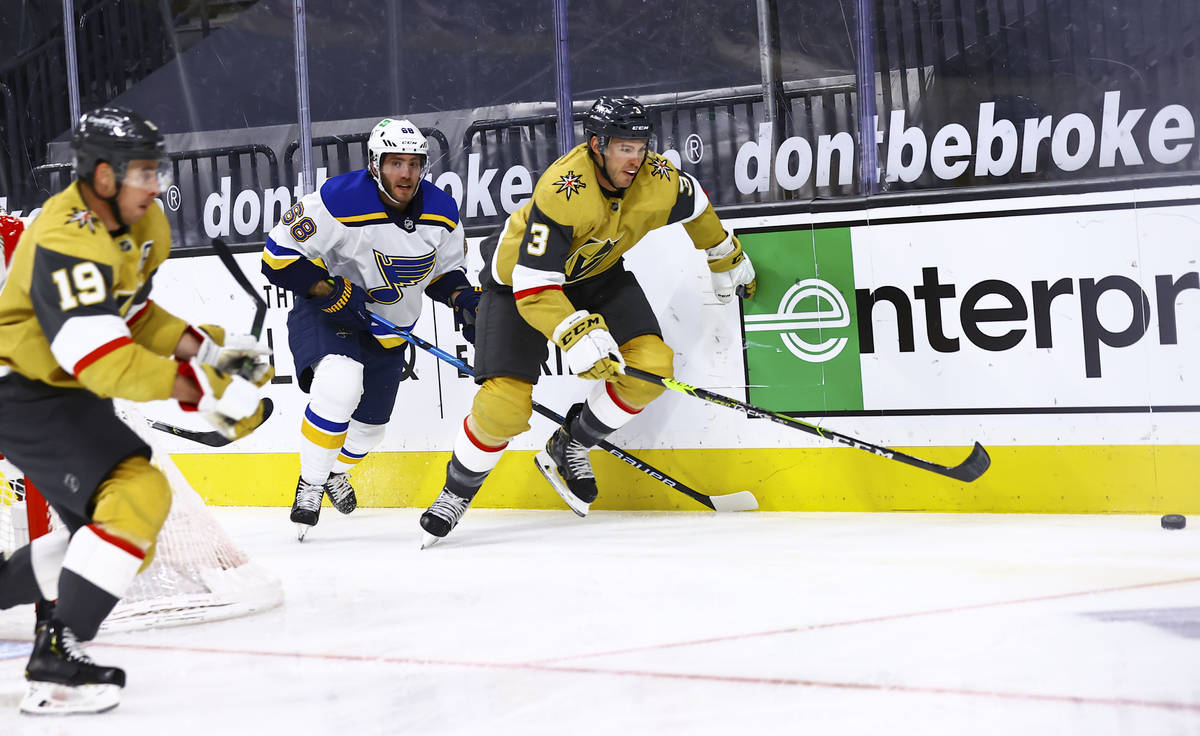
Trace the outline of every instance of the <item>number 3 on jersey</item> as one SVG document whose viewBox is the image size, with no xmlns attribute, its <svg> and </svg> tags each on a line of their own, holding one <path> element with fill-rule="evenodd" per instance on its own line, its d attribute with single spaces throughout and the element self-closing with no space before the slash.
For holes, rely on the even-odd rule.
<svg viewBox="0 0 1200 736">
<path fill-rule="evenodd" d="M 60 294 L 60 309 L 65 312 L 82 305 L 93 305 L 104 301 L 106 294 L 106 287 L 103 277 L 95 264 L 89 261 L 76 263 L 71 269 L 62 268 L 52 272 L 51 276 Z"/>
<path fill-rule="evenodd" d="M 530 236 L 527 246 L 527 252 L 533 256 L 542 256 L 546 251 L 549 233 L 549 229 L 547 225 L 540 223 L 532 223 L 529 228 Z"/>
</svg>

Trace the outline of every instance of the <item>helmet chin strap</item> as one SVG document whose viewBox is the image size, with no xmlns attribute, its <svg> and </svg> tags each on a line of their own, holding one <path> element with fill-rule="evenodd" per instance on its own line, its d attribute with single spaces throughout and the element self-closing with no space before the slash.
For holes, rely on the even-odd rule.
<svg viewBox="0 0 1200 736">
<path fill-rule="evenodd" d="M 386 189 L 380 177 L 376 177 L 377 187 L 384 197 L 385 197 L 394 204 L 401 209 L 407 208 L 407 204 L 400 202 L 393 197 L 391 195 Z"/>
<path fill-rule="evenodd" d="M 105 197 L 99 194 L 96 190 L 93 183 L 94 179 L 84 182 L 94 195 L 106 203 L 110 208 L 111 213 L 113 217 L 117 222 L 118 228 L 111 233 L 114 235 L 120 235 L 129 231 L 129 227 L 124 221 L 120 211 L 117 199 L 123 184 L 118 178 L 116 192 L 110 197 Z"/>
<path fill-rule="evenodd" d="M 600 160 L 599 174 L 610 185 L 609 190 L 622 196 L 627 187 L 617 187 L 610 177 L 607 170 L 607 161 L 606 156 L 607 142 L 602 146 L 598 144 Z M 645 160 L 645 156 L 642 157 L 643 164 Z M 590 144 L 589 146 L 589 153 L 591 153 Z"/>
</svg>

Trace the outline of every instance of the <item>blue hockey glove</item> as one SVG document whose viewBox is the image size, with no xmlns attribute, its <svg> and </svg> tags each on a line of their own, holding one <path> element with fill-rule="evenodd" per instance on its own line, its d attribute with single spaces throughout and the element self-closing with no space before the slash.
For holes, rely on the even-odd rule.
<svg viewBox="0 0 1200 736">
<path fill-rule="evenodd" d="M 364 289 L 340 276 L 335 276 L 331 280 L 333 288 L 330 294 L 322 298 L 318 297 L 317 306 L 337 324 L 352 328 L 369 330 L 371 325 L 370 315 L 366 307 L 367 302 L 372 301 Z"/>
<path fill-rule="evenodd" d="M 460 328 L 463 336 L 473 346 L 475 342 L 475 327 L 477 311 L 481 296 L 481 287 L 472 287 L 460 290 L 457 296 L 453 298 L 451 304 L 453 308 L 456 327 Z"/>
</svg>

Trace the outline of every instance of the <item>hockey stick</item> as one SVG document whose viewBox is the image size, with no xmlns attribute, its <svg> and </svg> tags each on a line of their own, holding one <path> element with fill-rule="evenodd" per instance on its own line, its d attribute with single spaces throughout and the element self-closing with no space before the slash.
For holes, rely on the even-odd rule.
<svg viewBox="0 0 1200 736">
<path fill-rule="evenodd" d="M 150 427 L 189 440 L 212 447 L 222 447 L 231 443 L 232 441 L 216 430 L 203 431 L 187 429 L 156 420 L 147 420 Z M 273 411 L 273 402 L 268 398 L 263 398 L 264 408 L 263 424 L 270 417 Z"/>
<path fill-rule="evenodd" d="M 762 417 L 783 425 L 792 427 L 844 445 L 867 451 L 884 458 L 898 461 L 914 467 L 966 482 L 975 481 L 990 467 L 990 458 L 984 447 L 976 441 L 969 456 L 961 463 L 952 467 L 935 464 L 892 449 L 871 444 L 837 432 L 820 427 L 786 415 L 773 412 L 672 379 L 662 377 L 627 365 L 625 374 L 665 387 L 672 390 L 739 411 L 752 418 Z"/>
<path fill-rule="evenodd" d="M 710 496 L 697 491 L 606 441 L 601 441 L 597 446 L 658 481 L 715 511 L 744 511 L 758 509 L 758 501 L 750 491 Z M 372 319 L 406 341 L 448 363 L 467 375 L 475 375 L 472 367 L 464 361 L 399 327 L 385 318 L 372 314 Z M 546 418 L 561 425 L 566 420 L 554 411 L 534 401 L 532 405 L 534 410 Z"/>
<path fill-rule="evenodd" d="M 232 253 L 226 243 L 221 238 L 212 238 L 213 250 L 241 288 L 251 297 L 255 304 L 255 311 L 250 333 L 256 340 L 260 339 L 268 307 L 267 303 L 255 290 L 236 262 Z M 150 426 L 155 429 L 213 447 L 223 447 L 232 441 L 216 430 L 207 431 L 191 430 L 179 427 L 159 421 L 151 421 Z M 254 360 L 248 357 L 243 362 L 237 373 L 243 377 L 248 377 L 254 370 Z M 263 398 L 264 408 L 263 424 L 268 419 L 273 411 L 273 402 L 268 398 Z"/>
</svg>

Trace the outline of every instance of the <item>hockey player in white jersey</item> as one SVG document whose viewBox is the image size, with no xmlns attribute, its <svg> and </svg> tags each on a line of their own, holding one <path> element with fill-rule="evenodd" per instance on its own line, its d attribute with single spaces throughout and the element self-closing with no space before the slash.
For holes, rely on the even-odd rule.
<svg viewBox="0 0 1200 736">
<path fill-rule="evenodd" d="M 465 339 L 473 343 L 479 292 L 465 275 L 465 242 L 455 199 L 422 177 L 428 158 L 428 143 L 417 127 L 409 121 L 388 118 L 375 125 L 368 140 L 369 167 L 334 177 L 293 206 L 270 232 L 264 248 L 262 271 L 270 282 L 296 294 L 288 320 L 289 343 L 301 389 L 310 395 L 301 426 L 301 468 L 290 518 L 296 523 L 300 540 L 317 523 L 324 493 L 340 513 L 351 513 L 358 502 L 346 474 L 382 440 L 405 366 L 403 341 L 386 328 L 371 325 L 370 312 L 410 330 L 421 314 L 421 292 L 451 308 Z"/>
</svg>

